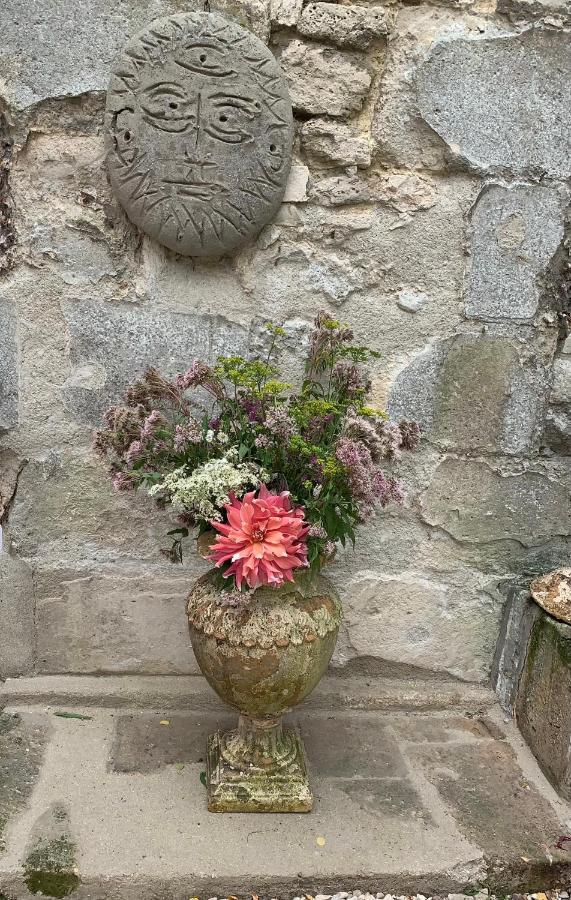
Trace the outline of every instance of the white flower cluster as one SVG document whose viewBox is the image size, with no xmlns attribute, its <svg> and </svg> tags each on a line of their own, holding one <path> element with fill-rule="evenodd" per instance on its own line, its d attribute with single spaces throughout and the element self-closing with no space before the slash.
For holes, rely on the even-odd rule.
<svg viewBox="0 0 571 900">
<path fill-rule="evenodd" d="M 267 479 L 267 475 L 257 464 L 236 462 L 236 453 L 229 453 L 222 458 L 211 460 L 198 467 L 190 474 L 182 467 L 165 476 L 162 482 L 153 486 L 149 491 L 150 496 L 161 495 L 170 501 L 173 507 L 179 511 L 190 511 L 198 519 L 221 521 L 221 508 L 229 502 L 229 493 L 233 492 L 238 497 L 242 497 L 248 488 L 257 487 L 261 481 Z"/>
</svg>

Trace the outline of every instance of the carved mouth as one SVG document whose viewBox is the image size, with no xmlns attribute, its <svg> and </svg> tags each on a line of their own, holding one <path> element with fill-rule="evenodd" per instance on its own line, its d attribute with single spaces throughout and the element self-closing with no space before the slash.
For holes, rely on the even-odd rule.
<svg viewBox="0 0 571 900">
<path fill-rule="evenodd" d="M 227 193 L 228 189 L 225 185 L 215 182 L 197 182 L 175 179 L 163 179 L 163 184 L 177 187 L 177 194 L 184 198 L 205 201 L 211 201 L 216 195 Z"/>
</svg>

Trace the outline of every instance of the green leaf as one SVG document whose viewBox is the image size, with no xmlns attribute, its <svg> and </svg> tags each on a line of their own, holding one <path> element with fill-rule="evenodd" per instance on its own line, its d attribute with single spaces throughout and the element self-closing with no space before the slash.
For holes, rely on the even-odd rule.
<svg viewBox="0 0 571 900">
<path fill-rule="evenodd" d="M 58 711 L 53 713 L 55 716 L 68 719 L 88 720 L 92 720 L 93 717 L 85 715 L 78 713 L 66 711 Z"/>
<path fill-rule="evenodd" d="M 200 781 L 205 788 L 207 787 L 206 772 L 202 771 L 200 773 Z"/>
</svg>

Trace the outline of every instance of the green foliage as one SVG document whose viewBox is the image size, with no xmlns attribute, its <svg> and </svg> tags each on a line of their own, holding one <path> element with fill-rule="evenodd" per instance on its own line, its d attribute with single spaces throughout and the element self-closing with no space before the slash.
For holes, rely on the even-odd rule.
<svg viewBox="0 0 571 900">
<path fill-rule="evenodd" d="M 370 503 L 359 483 L 369 479 L 367 489 L 372 497 L 374 479 L 383 477 L 373 465 L 384 455 L 389 459 L 398 441 L 398 427 L 393 423 L 384 435 L 387 414 L 364 404 L 371 384 L 363 365 L 379 357 L 377 352 L 354 343 L 352 330 L 323 312 L 315 320 L 302 385 L 297 391 L 282 378 L 277 361 L 283 326 L 267 322 L 268 345 L 266 354 L 250 359 L 239 356 L 221 356 L 214 367 L 198 362 L 172 380 L 151 369 L 125 393 L 125 403 L 106 412 L 105 426 L 96 437 L 96 448 L 107 458 L 116 490 L 146 488 L 163 507 L 172 503 L 179 517 L 176 526 L 168 532 L 173 545 L 163 552 L 173 561 L 182 561 L 183 545 L 195 524 L 203 533 L 210 525 L 190 499 L 182 509 L 168 487 L 172 473 L 183 479 L 198 471 L 208 472 L 212 460 L 226 460 L 231 468 L 249 465 L 271 491 L 289 490 L 294 505 L 303 507 L 306 520 L 312 526 L 307 539 L 309 562 L 316 569 L 332 551 L 335 543 L 355 542 L 355 526 L 369 511 Z M 230 487 L 216 482 L 216 503 L 222 519 Z M 412 423 L 408 423 L 409 450 L 415 444 Z M 347 431 L 349 419 L 358 432 L 358 440 Z M 353 444 L 359 450 L 352 463 Z M 236 483 L 236 477 L 228 478 L 228 485 Z M 242 491 L 252 489 L 244 483 Z"/>
</svg>

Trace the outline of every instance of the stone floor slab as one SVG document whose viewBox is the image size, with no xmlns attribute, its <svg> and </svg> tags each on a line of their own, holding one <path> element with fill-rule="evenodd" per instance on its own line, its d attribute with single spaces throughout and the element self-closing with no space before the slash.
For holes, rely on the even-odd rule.
<svg viewBox="0 0 571 900">
<path fill-rule="evenodd" d="M 310 814 L 209 814 L 206 809 L 204 739 L 209 731 L 232 722 L 233 714 L 204 710 L 116 709 L 75 704 L 66 711 L 90 716 L 84 719 L 57 716 L 62 709 L 23 705 L 5 709 L 5 714 L 18 714 L 23 729 L 39 729 L 46 737 L 42 764 L 29 794 L 17 808 L 4 801 L 6 849 L 0 853 L 0 893 L 15 900 L 31 900 L 30 884 L 71 884 L 73 900 L 177 900 L 257 893 L 262 897 L 284 897 L 299 893 L 331 893 L 342 882 L 375 892 L 435 894 L 483 884 L 513 888 L 545 887 L 564 876 L 571 881 L 571 854 L 557 847 L 558 838 L 569 831 L 571 808 L 558 799 L 511 724 L 503 722 L 497 709 L 485 713 L 496 729 L 489 729 L 481 716 L 457 711 L 431 713 L 303 709 L 289 718 L 300 726 L 306 741 L 315 806 Z M 62 880 L 45 881 L 37 870 L 38 826 L 60 808 L 66 811 L 62 840 L 73 849 L 74 864 Z M 30 857 L 34 862 L 34 880 L 30 881 Z M 27 757 L 25 741 L 18 754 Z"/>
</svg>

